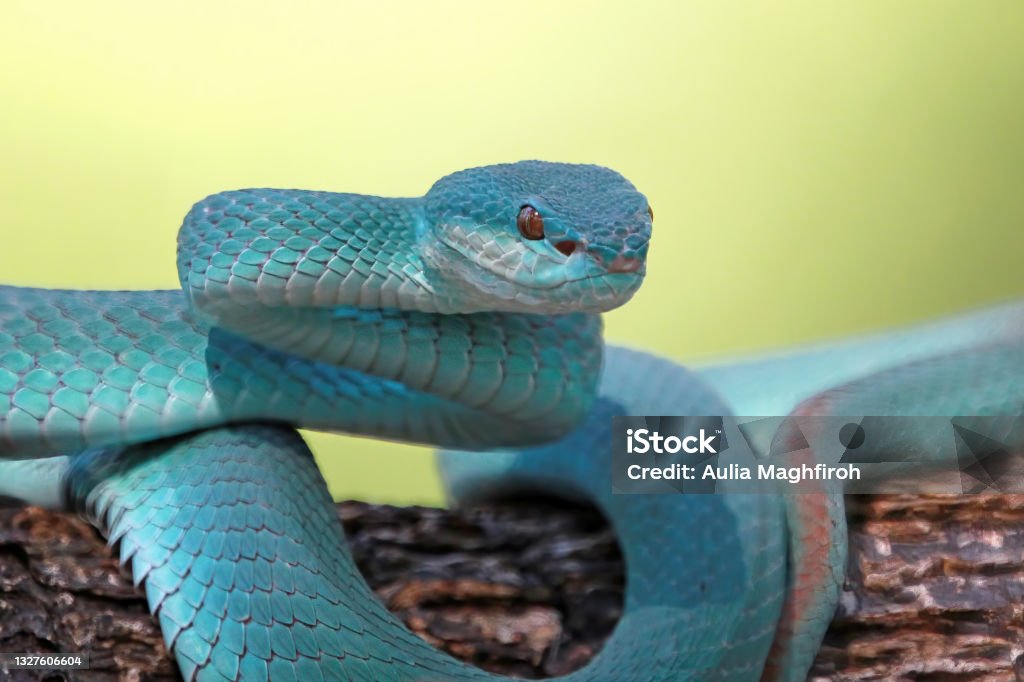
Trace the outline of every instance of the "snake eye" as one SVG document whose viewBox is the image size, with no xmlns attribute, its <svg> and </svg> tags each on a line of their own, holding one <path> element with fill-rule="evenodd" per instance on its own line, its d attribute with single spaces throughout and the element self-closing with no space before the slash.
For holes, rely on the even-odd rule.
<svg viewBox="0 0 1024 682">
<path fill-rule="evenodd" d="M 652 223 L 654 219 L 654 215 L 653 210 L 651 206 L 647 206 L 647 211 L 649 215 Z"/>
<path fill-rule="evenodd" d="M 542 217 L 538 211 L 532 206 L 524 204 L 521 208 L 517 217 L 517 226 L 519 231 L 523 237 L 529 240 L 539 240 L 544 238 L 544 222 Z"/>
</svg>

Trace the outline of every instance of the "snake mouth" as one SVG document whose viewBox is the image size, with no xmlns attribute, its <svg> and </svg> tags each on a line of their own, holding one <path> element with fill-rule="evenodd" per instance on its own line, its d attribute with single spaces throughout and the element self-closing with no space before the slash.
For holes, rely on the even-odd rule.
<svg viewBox="0 0 1024 682">
<path fill-rule="evenodd" d="M 577 312 L 604 313 L 615 309 L 629 301 L 641 286 L 646 274 L 646 265 L 642 263 L 638 269 L 626 272 L 613 272 L 609 271 L 588 274 L 545 286 L 521 287 L 514 297 L 502 297 L 505 301 L 519 303 L 509 309 L 520 312 L 542 312 L 552 314 L 559 314 Z"/>
<path fill-rule="evenodd" d="M 644 264 L 640 263 L 630 269 L 618 270 L 609 269 L 602 272 L 584 274 L 579 276 L 570 277 L 558 282 L 550 284 L 515 283 L 525 288 L 537 291 L 558 291 L 570 286 L 588 282 L 598 283 L 602 282 L 612 284 L 616 290 L 621 286 L 636 282 L 637 287 L 646 274 L 646 268 Z"/>
<path fill-rule="evenodd" d="M 641 259 L 628 257 L 620 255 L 614 258 L 612 262 L 607 265 L 607 269 L 610 274 L 629 273 L 637 272 L 643 267 L 644 263 Z"/>
<path fill-rule="evenodd" d="M 597 302 L 599 312 L 606 312 L 627 302 L 641 285 L 646 275 L 646 263 L 639 260 L 613 269 L 599 264 L 592 257 L 580 254 L 579 258 L 585 258 L 593 264 L 581 272 L 571 272 L 558 281 L 550 282 L 541 278 L 519 281 L 506 277 L 505 273 L 488 268 L 489 272 L 501 278 L 505 282 L 523 291 L 535 295 L 539 304 L 558 304 L 568 312 L 579 310 L 590 300 Z M 554 263 L 556 268 L 567 264 Z"/>
<path fill-rule="evenodd" d="M 456 297 L 464 309 L 553 314 L 572 312 L 607 312 L 627 302 L 641 285 L 646 273 L 646 260 L 615 254 L 605 263 L 598 254 L 587 248 L 577 248 L 567 255 L 561 252 L 548 254 L 526 249 L 495 255 L 462 239 L 446 239 L 442 237 L 426 244 L 421 253 L 433 277 L 444 282 L 436 291 L 459 291 Z"/>
</svg>

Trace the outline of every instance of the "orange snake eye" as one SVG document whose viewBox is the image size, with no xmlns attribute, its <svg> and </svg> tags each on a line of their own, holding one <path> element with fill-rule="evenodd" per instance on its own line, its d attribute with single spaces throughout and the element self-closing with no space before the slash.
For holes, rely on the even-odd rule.
<svg viewBox="0 0 1024 682">
<path fill-rule="evenodd" d="M 653 210 L 651 206 L 648 206 L 647 211 L 649 215 L 652 223 L 654 219 L 654 215 Z"/>
<path fill-rule="evenodd" d="M 521 208 L 517 217 L 517 226 L 520 233 L 524 238 L 531 240 L 539 240 L 544 238 L 544 222 L 542 217 L 538 211 L 532 206 L 524 204 Z"/>
</svg>

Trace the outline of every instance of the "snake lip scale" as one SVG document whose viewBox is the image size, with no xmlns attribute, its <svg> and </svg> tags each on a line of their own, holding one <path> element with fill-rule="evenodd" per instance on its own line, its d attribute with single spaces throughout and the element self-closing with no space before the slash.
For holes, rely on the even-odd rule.
<svg viewBox="0 0 1024 682">
<path fill-rule="evenodd" d="M 504 491 L 534 489 L 591 500 L 616 530 L 628 572 L 624 614 L 605 648 L 572 680 L 797 680 L 805 677 L 837 602 L 846 556 L 841 490 L 830 486 L 812 495 L 612 495 L 610 480 L 610 421 L 616 415 L 843 414 L 1019 414 L 1024 401 L 1024 305 L 1013 304 L 925 327 L 773 357 L 688 370 L 666 359 L 602 343 L 600 314 L 628 302 L 644 280 L 654 214 L 646 197 L 616 171 L 593 165 L 525 161 L 463 170 L 438 180 L 422 198 L 389 198 L 321 191 L 252 189 L 213 194 L 194 205 L 178 233 L 178 291 L 66 291 L 0 286 L 0 492 L 43 506 L 78 511 L 102 529 L 141 588 L 185 680 L 484 680 L 495 676 L 451 658 L 407 631 L 373 595 L 353 563 L 327 487 L 296 427 L 440 446 L 438 465 L 452 501 L 465 503 Z"/>
</svg>

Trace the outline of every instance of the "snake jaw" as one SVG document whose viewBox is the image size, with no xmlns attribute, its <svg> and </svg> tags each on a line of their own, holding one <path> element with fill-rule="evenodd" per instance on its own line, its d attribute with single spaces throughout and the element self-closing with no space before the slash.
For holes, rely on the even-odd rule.
<svg viewBox="0 0 1024 682">
<path fill-rule="evenodd" d="M 565 232 L 577 246 L 567 255 L 547 240 L 523 241 L 488 225 L 474 224 L 464 218 L 434 225 L 433 232 L 419 242 L 425 277 L 438 300 L 448 301 L 441 307 L 464 312 L 493 311 L 555 314 L 575 311 L 607 312 L 627 302 L 640 286 L 646 273 L 646 242 L 642 251 L 615 251 L 602 246 L 593 247 L 572 232 Z"/>
<path fill-rule="evenodd" d="M 556 314 L 578 311 L 598 313 L 610 311 L 629 301 L 644 279 L 645 265 L 641 260 L 618 269 L 608 268 L 587 252 L 578 249 L 571 255 L 539 253 L 532 248 L 515 246 L 497 258 L 490 256 L 487 247 L 480 243 L 480 237 L 466 238 L 466 231 L 457 225 L 445 231 L 446 239 L 438 239 L 424 246 L 421 253 L 425 267 L 425 275 L 439 304 L 439 309 L 467 312 L 489 311 Z"/>
</svg>

